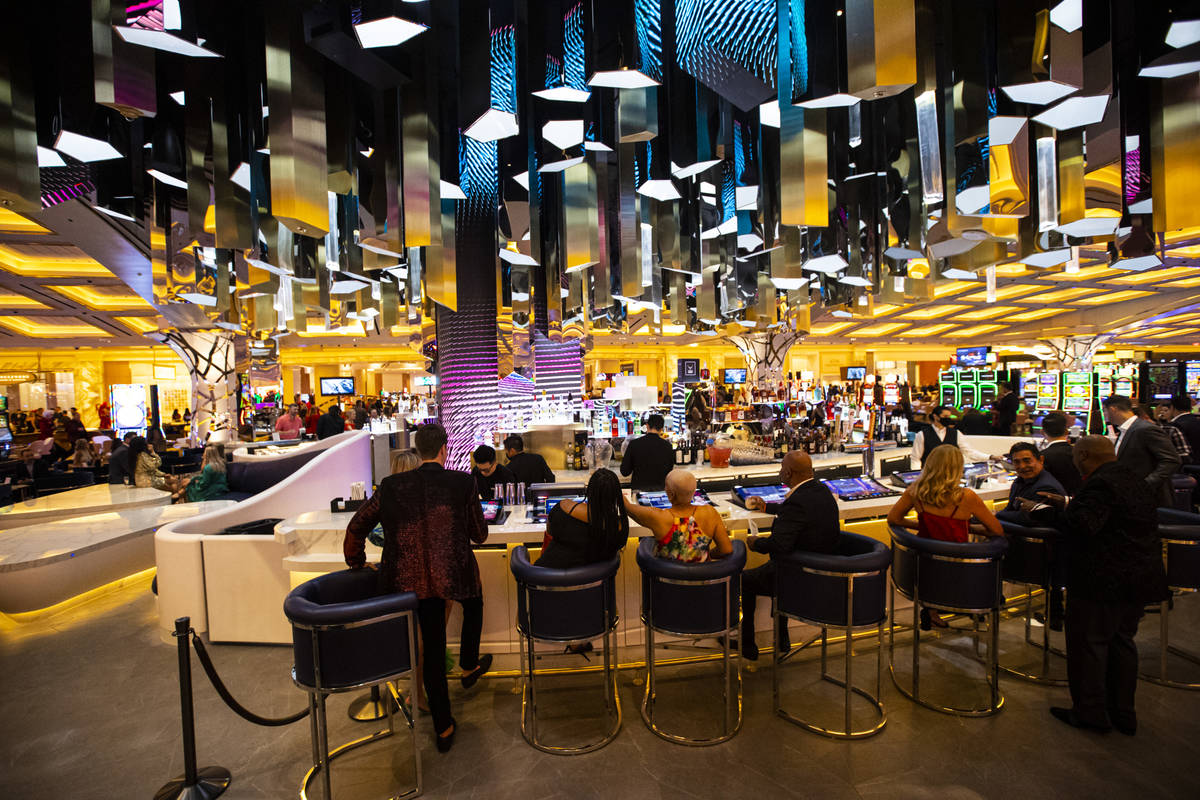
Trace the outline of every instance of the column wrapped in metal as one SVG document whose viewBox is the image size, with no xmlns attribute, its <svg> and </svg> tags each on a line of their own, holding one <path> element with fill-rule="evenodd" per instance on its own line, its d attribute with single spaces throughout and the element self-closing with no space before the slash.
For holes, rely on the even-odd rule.
<svg viewBox="0 0 1200 800">
<path fill-rule="evenodd" d="M 917 80 L 916 45 L 916 24 L 913 0 L 846 0 L 845 11 L 848 92 L 863 99 L 876 99 L 897 94 L 914 85 Z"/>
</svg>

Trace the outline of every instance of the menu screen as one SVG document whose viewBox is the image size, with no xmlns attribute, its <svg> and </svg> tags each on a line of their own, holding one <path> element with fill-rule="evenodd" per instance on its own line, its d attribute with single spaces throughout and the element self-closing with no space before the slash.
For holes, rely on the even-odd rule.
<svg viewBox="0 0 1200 800">
<path fill-rule="evenodd" d="M 751 497 L 759 497 L 767 503 L 781 503 L 786 500 L 789 489 L 784 485 L 777 485 L 775 486 L 743 487 L 734 487 L 734 491 L 737 497 L 744 502 Z"/>
</svg>

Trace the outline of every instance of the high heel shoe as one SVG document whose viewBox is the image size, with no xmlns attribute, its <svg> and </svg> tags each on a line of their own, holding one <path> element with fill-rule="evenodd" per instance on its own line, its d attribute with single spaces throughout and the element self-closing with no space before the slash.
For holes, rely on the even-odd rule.
<svg viewBox="0 0 1200 800">
<path fill-rule="evenodd" d="M 457 726 L 456 722 L 452 717 L 450 727 L 450 732 L 448 735 L 438 734 L 436 737 L 436 748 L 439 753 L 446 753 L 451 749 L 457 730 Z"/>
<path fill-rule="evenodd" d="M 920 630 L 929 631 L 934 627 L 945 629 L 949 627 L 948 623 L 942 620 L 940 615 L 935 615 L 928 609 L 922 609 L 920 615 Z"/>
</svg>

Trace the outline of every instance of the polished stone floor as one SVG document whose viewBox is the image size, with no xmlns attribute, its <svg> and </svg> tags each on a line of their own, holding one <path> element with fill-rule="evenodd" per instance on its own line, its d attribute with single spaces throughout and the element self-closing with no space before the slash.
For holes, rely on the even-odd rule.
<svg viewBox="0 0 1200 800">
<path fill-rule="evenodd" d="M 1087 733 L 1066 727 L 1049 716 L 1046 707 L 1066 701 L 1066 691 L 1007 679 L 1001 683 L 1008 702 L 999 716 L 983 719 L 956 718 L 918 708 L 885 680 L 883 693 L 889 717 L 886 729 L 873 739 L 841 743 L 813 735 L 771 715 L 771 669 L 762 667 L 745 673 L 745 724 L 731 742 L 708 748 L 686 748 L 663 741 L 647 731 L 636 711 L 642 673 L 628 670 L 619 676 L 624 725 L 616 741 L 596 753 L 568 758 L 543 754 L 527 747 L 520 734 L 520 697 L 511 678 L 486 679 L 468 693 L 451 684 L 460 733 L 452 752 L 436 753 L 427 716 L 417 723 L 426 796 L 438 798 L 879 797 L 920 798 L 1200 798 L 1200 693 L 1138 684 L 1139 731 L 1136 737 Z M 156 640 L 154 599 L 143 586 L 132 586 L 77 609 L 31 623 L 0 625 L 0 798 L 150 798 L 161 784 L 182 771 L 175 650 Z M 198 762 L 226 766 L 234 775 L 228 798 L 294 798 L 311 753 L 306 721 L 280 728 L 255 727 L 228 711 L 195 665 Z M 255 712 L 280 716 L 305 707 L 305 696 L 289 682 L 290 648 L 260 646 L 213 646 L 213 657 L 233 692 Z M 411 779 L 407 733 L 363 749 L 334 764 L 334 795 L 343 798 L 381 798 Z M 694 731 L 715 730 L 720 693 L 712 664 L 665 672 L 659 696 L 662 723 Z M 547 734 L 582 732 L 584 724 L 566 725 L 568 715 L 597 709 L 595 676 L 571 676 L 543 695 Z M 954 669 L 977 669 L 968 638 L 952 635 L 928 649 L 921 680 L 931 691 L 971 689 L 951 684 Z M 804 697 L 832 700 L 834 695 L 810 681 L 817 664 L 808 661 L 789 668 L 786 693 L 797 710 L 812 709 Z M 1181 599 L 1173 619 L 1178 641 L 1200 651 L 1200 597 Z M 330 702 L 331 740 L 337 744 L 370 729 L 345 717 L 346 696 Z M 1157 643 L 1157 617 L 1146 618 L 1139 639 L 1146 662 Z M 1006 657 L 1017 651 L 1020 622 L 1012 619 L 1003 625 Z M 869 648 L 854 662 L 858 675 L 868 677 L 875 661 Z M 911 653 L 906 644 L 896 650 L 902 661 Z"/>
</svg>

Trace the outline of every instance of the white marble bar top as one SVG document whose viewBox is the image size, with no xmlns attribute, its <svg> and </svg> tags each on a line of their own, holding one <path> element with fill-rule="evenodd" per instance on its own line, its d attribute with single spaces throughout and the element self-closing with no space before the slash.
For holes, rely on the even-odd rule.
<svg viewBox="0 0 1200 800">
<path fill-rule="evenodd" d="M 0 573 L 42 566 L 115 544 L 125 539 L 150 533 L 167 523 L 236 505 L 234 501 L 220 500 L 194 503 L 137 507 L 89 514 L 0 532 Z"/>
<path fill-rule="evenodd" d="M 281 521 L 275 528 L 275 539 L 285 545 L 289 555 L 285 558 L 285 568 L 295 570 L 337 569 L 346 527 L 354 514 L 347 512 L 336 513 L 323 509 L 304 513 Z M 527 505 L 508 506 L 509 515 L 503 524 L 490 526 L 486 545 L 540 542 L 545 532 L 545 523 L 529 522 Z M 764 512 L 753 512 L 731 502 L 728 493 L 709 494 L 730 531 L 747 530 L 751 522 L 760 529 L 770 529 L 774 517 Z M 840 520 L 851 521 L 885 516 L 897 499 L 898 495 L 850 502 L 838 501 Z M 976 492 L 985 500 L 997 500 L 1008 496 L 1009 482 L 992 480 Z M 650 535 L 650 531 L 630 519 L 630 536 L 636 538 Z M 367 543 L 367 561 L 377 561 L 381 553 L 380 548 Z"/>
<path fill-rule="evenodd" d="M 0 530 L 7 530 L 45 522 L 96 513 L 152 506 L 165 506 L 170 504 L 170 493 L 162 490 L 104 483 L 70 490 L 0 507 Z"/>
</svg>

